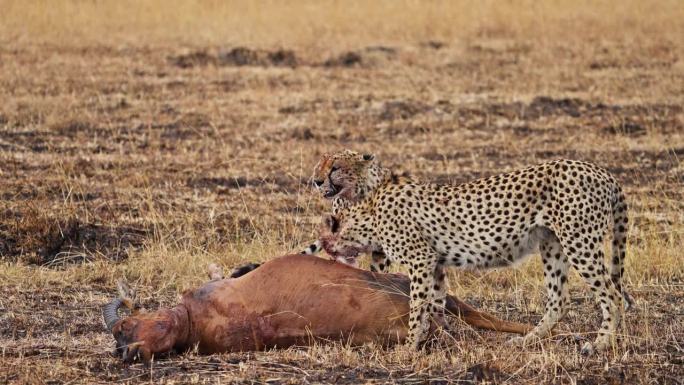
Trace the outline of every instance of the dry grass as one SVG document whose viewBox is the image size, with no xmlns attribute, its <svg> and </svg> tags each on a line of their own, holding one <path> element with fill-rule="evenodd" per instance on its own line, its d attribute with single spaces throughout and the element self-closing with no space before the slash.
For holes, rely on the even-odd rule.
<svg viewBox="0 0 684 385">
<path fill-rule="evenodd" d="M 681 21 L 684 16 L 684 8 L 678 0 L 663 0 L 651 3 L 636 0 L 614 1 L 575 1 L 555 0 L 546 2 L 524 1 L 478 1 L 468 0 L 450 1 L 438 0 L 429 2 L 383 0 L 371 2 L 356 0 L 346 2 L 299 0 L 294 4 L 280 1 L 202 1 L 180 0 L 65 1 L 61 2 L 2 0 L 4 19 L 0 29 L 5 39 L 33 42 L 38 41 L 72 45 L 111 44 L 226 45 L 247 45 L 252 47 L 295 46 L 300 49 L 352 49 L 367 44 L 403 44 L 416 41 L 491 38 L 535 39 L 539 42 L 582 42 L 586 39 L 635 41 L 654 39 L 670 42 L 678 41 L 684 32 Z"/>
<path fill-rule="evenodd" d="M 684 163 L 684 8 L 679 1 L 524 2 L 474 1 L 285 2 L 95 1 L 0 1 L 0 213 L 0 383 L 137 382 L 403 382 L 448 381 L 504 383 L 682 383 L 684 335 L 681 319 L 684 306 Z M 99 320 L 99 305 L 114 293 L 115 280 L 123 275 L 136 284 L 148 307 L 172 304 L 178 292 L 203 282 L 208 262 L 231 266 L 298 250 L 312 239 L 324 205 L 305 185 L 313 165 L 322 152 L 346 147 L 375 153 L 387 164 L 426 179 L 456 183 L 558 157 L 580 158 L 605 166 L 625 184 L 631 209 L 626 282 L 639 307 L 628 314 L 625 340 L 614 353 L 583 359 L 575 342 L 561 338 L 524 351 L 503 346 L 506 336 L 464 330 L 445 350 L 423 355 L 397 350 L 322 344 L 310 349 L 203 357 L 192 354 L 157 361 L 150 370 L 137 365 L 125 369 L 107 354 L 113 343 Z M 535 322 L 543 311 L 544 295 L 537 258 L 515 270 L 475 273 L 452 272 L 451 291 L 470 302 L 507 318 Z M 572 279 L 573 308 L 560 330 L 590 332 L 598 325 L 598 312 L 580 280 Z M 253 51 L 231 51 L 240 45 Z"/>
</svg>

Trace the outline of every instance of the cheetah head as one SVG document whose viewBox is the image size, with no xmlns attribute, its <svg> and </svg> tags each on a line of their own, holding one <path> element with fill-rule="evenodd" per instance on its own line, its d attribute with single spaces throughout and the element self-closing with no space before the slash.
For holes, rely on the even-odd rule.
<svg viewBox="0 0 684 385">
<path fill-rule="evenodd" d="M 350 219 L 345 219 L 341 216 L 330 215 L 326 215 L 321 226 L 320 237 L 323 249 L 336 261 L 353 266 L 357 266 L 357 258 L 359 254 L 365 253 L 369 253 L 373 251 L 370 240 L 370 226 L 357 223 Z"/>
<path fill-rule="evenodd" d="M 349 150 L 345 150 L 334 153 L 327 153 L 323 155 L 314 169 L 313 180 L 314 187 L 319 190 L 325 199 L 334 199 L 355 202 L 364 198 L 368 191 L 375 187 L 381 177 L 382 169 L 373 154 L 362 154 Z"/>
</svg>

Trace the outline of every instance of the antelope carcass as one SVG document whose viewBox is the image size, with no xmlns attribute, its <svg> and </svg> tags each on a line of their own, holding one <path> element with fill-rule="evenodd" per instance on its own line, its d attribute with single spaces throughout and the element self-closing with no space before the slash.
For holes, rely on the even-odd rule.
<svg viewBox="0 0 684 385">
<path fill-rule="evenodd" d="M 120 297 L 105 306 L 103 312 L 106 326 L 116 339 L 117 351 L 125 361 L 129 362 L 140 356 L 145 363 L 155 354 L 173 350 L 182 351 L 197 345 L 199 353 L 231 352 L 260 350 L 270 348 L 283 348 L 294 345 L 308 345 L 319 339 L 346 341 L 353 345 L 374 342 L 386 345 L 402 342 L 407 335 L 409 279 L 403 275 L 374 273 L 313 256 L 301 255 L 289 255 L 273 259 L 240 277 L 214 280 L 196 289 L 185 292 L 179 305 L 151 312 L 134 311 L 126 318 L 120 319 L 116 311 L 122 306 L 132 307 L 131 301 Z M 475 327 L 497 331 L 524 334 L 531 329 L 530 325 L 501 320 L 489 314 L 479 311 L 449 295 L 447 303 L 448 312 Z M 222 278 L 215 270 L 211 277 Z"/>
</svg>

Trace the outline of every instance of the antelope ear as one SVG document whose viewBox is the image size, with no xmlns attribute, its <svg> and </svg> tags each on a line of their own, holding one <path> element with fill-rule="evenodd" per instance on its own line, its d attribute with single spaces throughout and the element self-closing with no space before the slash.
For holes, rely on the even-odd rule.
<svg viewBox="0 0 684 385">
<path fill-rule="evenodd" d="M 366 161 L 370 161 L 374 159 L 375 157 L 375 155 L 373 154 L 363 154 L 362 157 L 363 160 Z"/>
<path fill-rule="evenodd" d="M 324 221 L 326 228 L 332 232 L 333 234 L 339 231 L 339 221 L 335 216 L 331 215 L 327 215 L 324 219 Z"/>
</svg>

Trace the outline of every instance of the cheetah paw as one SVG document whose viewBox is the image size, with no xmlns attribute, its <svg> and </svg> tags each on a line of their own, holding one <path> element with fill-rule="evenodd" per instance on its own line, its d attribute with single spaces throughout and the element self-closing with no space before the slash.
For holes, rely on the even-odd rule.
<svg viewBox="0 0 684 385">
<path fill-rule="evenodd" d="M 583 346 L 580 352 L 582 355 L 587 356 L 591 355 L 595 353 L 603 352 L 609 349 L 611 345 L 611 342 L 608 336 L 601 336 L 596 339 L 593 343 L 587 341 Z"/>
</svg>

